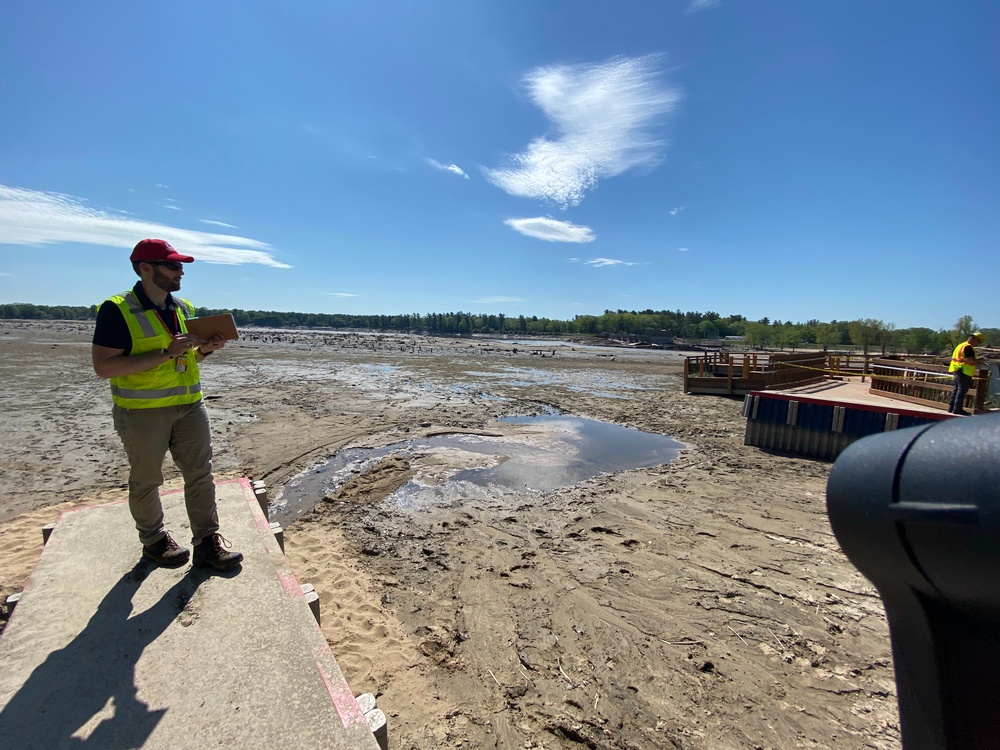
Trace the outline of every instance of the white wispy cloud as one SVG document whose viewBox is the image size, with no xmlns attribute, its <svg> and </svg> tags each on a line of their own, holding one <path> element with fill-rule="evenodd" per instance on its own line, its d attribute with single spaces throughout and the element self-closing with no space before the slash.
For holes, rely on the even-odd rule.
<svg viewBox="0 0 1000 750">
<path fill-rule="evenodd" d="M 545 217 L 536 217 L 532 218 L 508 219 L 503 222 L 516 231 L 524 235 L 548 241 L 558 242 L 587 243 L 592 241 L 596 238 L 591 228 Z"/>
<path fill-rule="evenodd" d="M 692 0 L 685 12 L 692 13 L 713 8 L 721 4 L 721 0 Z"/>
<path fill-rule="evenodd" d="M 676 249 L 680 252 L 688 252 L 689 248 L 687 247 L 679 247 Z"/>
<path fill-rule="evenodd" d="M 680 98 L 679 89 L 666 86 L 660 81 L 656 65 L 660 56 L 652 55 L 635 58 L 615 58 L 599 64 L 579 65 L 557 65 L 535 69 L 524 78 L 530 97 L 553 123 L 554 137 L 536 137 L 523 152 L 511 155 L 512 167 L 484 170 L 487 180 L 512 195 L 547 200 L 563 207 L 579 204 L 601 179 L 616 176 L 634 167 L 650 167 L 661 161 L 664 144 L 653 132 L 665 114 L 673 110 Z"/>
<path fill-rule="evenodd" d="M 428 157 L 427 163 L 437 169 L 453 173 L 466 179 L 470 179 L 469 175 L 456 164 L 444 164 Z"/>
<path fill-rule="evenodd" d="M 224 222 L 212 220 L 199 219 L 200 222 L 207 224 L 221 227 L 226 228 L 236 229 L 237 227 L 233 225 Z"/>
<path fill-rule="evenodd" d="M 672 216 L 676 216 L 681 212 L 686 209 L 686 206 L 678 206 L 670 209 L 669 214 Z"/>
<path fill-rule="evenodd" d="M 161 204 L 162 207 L 167 209 L 179 211 L 180 211 L 184 210 L 175 205 L 169 204 Z"/>
<path fill-rule="evenodd" d="M 472 301 L 478 304 L 492 304 L 515 303 L 521 303 L 526 301 L 524 298 L 507 296 L 486 296 Z"/>
<path fill-rule="evenodd" d="M 320 294 L 344 298 L 358 297 L 359 295 L 354 293 L 344 292 L 320 292 Z"/>
<path fill-rule="evenodd" d="M 591 259 L 583 263 L 595 267 L 617 266 L 622 265 L 629 266 L 636 265 L 636 263 L 616 259 L 602 258 Z"/>
<path fill-rule="evenodd" d="M 0 185 L 0 244 L 42 246 L 60 243 L 81 243 L 130 250 L 138 240 L 149 237 L 166 239 L 181 252 L 206 262 L 228 264 L 257 264 L 279 268 L 292 267 L 273 258 L 273 248 L 266 243 L 249 238 L 183 229 L 90 207 L 81 198 L 57 193 L 38 191 Z"/>
</svg>

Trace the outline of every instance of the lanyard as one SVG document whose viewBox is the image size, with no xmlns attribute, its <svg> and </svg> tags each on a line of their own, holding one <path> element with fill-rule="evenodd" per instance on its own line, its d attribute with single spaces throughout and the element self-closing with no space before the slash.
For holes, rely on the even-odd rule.
<svg viewBox="0 0 1000 750">
<path fill-rule="evenodd" d="M 175 326 L 173 330 L 167 325 L 160 313 L 159 309 L 154 307 L 154 312 L 159 319 L 161 323 L 171 336 L 176 335 L 181 333 L 179 319 L 177 312 L 176 307 L 172 309 Z"/>
<path fill-rule="evenodd" d="M 176 306 L 172 309 L 175 326 L 175 332 L 171 332 L 171 329 L 167 325 L 160 313 L 159 308 L 154 308 L 154 311 L 161 323 L 171 336 L 181 334 L 179 317 Z M 181 373 L 186 371 L 188 362 L 187 353 L 174 358 L 175 363 L 174 368 L 176 372 Z"/>
</svg>

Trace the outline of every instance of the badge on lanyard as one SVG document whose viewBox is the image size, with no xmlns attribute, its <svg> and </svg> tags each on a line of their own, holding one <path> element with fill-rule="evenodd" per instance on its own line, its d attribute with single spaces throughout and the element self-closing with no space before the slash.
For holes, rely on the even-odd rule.
<svg viewBox="0 0 1000 750">
<path fill-rule="evenodd" d="M 187 368 L 187 363 L 188 359 L 187 354 L 179 356 L 175 360 L 175 371 L 178 373 L 184 373 Z"/>
</svg>

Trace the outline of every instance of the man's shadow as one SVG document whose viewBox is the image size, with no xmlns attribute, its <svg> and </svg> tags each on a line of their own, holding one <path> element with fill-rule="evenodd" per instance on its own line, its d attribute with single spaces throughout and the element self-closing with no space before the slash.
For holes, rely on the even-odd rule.
<svg viewBox="0 0 1000 750">
<path fill-rule="evenodd" d="M 65 647 L 52 652 L 32 673 L 0 713 L 0 745 L 21 750 L 55 750 L 62 748 L 101 750 L 125 750 L 142 746 L 162 718 L 166 710 L 152 710 L 138 698 L 135 680 L 135 666 L 146 647 L 162 634 L 184 609 L 200 585 L 210 574 L 192 568 L 149 609 L 131 618 L 133 597 L 155 566 L 147 561 L 140 561 L 111 588 L 84 629 Z M 106 707 L 110 699 L 113 703 L 113 717 L 103 719 L 86 739 L 71 736 Z"/>
</svg>

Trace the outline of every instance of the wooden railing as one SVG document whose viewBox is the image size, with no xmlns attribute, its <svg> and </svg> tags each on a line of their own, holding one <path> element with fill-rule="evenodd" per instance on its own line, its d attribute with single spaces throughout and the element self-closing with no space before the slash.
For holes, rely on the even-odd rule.
<svg viewBox="0 0 1000 750">
<path fill-rule="evenodd" d="M 872 364 L 872 378 L 869 392 L 890 398 L 947 410 L 953 390 L 953 375 L 949 373 L 947 365 L 890 359 L 877 359 Z M 978 370 L 974 377 L 973 387 L 966 396 L 963 409 L 974 412 L 986 411 L 985 403 L 990 381 L 990 371 L 984 368 Z"/>
<path fill-rule="evenodd" d="M 953 378 L 947 366 L 930 361 L 918 362 L 872 355 L 814 352 L 810 353 L 739 353 L 719 351 L 685 358 L 684 392 L 726 395 L 744 395 L 752 391 L 787 388 L 828 379 L 852 377 L 871 378 L 869 392 L 875 395 L 921 404 L 947 410 L 953 388 Z M 990 377 L 989 369 L 979 369 L 974 378 L 974 386 L 966 397 L 965 410 L 984 412 Z"/>
<path fill-rule="evenodd" d="M 816 381 L 825 377 L 829 368 L 826 353 L 738 353 L 721 351 L 685 358 L 684 392 L 724 394 L 728 395 L 745 394 L 751 391 L 787 387 Z"/>
</svg>

